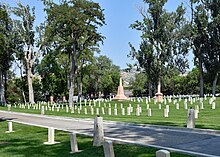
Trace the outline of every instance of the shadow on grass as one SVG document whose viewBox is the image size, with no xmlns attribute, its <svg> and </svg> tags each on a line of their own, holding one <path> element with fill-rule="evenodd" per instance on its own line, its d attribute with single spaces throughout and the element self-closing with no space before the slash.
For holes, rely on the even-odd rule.
<svg viewBox="0 0 220 157">
<path fill-rule="evenodd" d="M 157 125 L 170 126 L 177 126 L 175 127 L 179 126 L 178 127 L 180 126 L 176 123 L 168 122 L 164 122 L 160 121 L 162 122 L 154 122 L 151 124 Z"/>
<path fill-rule="evenodd" d="M 12 120 L 16 118 L 10 118 L 0 117 L 0 122 L 5 122 L 3 121 Z"/>
<path fill-rule="evenodd" d="M 218 130 L 219 131 L 220 130 L 220 126 L 215 125 L 211 125 L 209 126 L 200 124 L 196 124 L 195 127 L 201 129 L 210 129 L 210 127 L 214 130 Z"/>
<path fill-rule="evenodd" d="M 1 157 L 24 157 L 28 156 L 37 157 L 89 157 L 104 157 L 103 147 L 92 147 L 92 138 L 85 136 L 77 136 L 77 138 L 79 149 L 83 151 L 78 153 L 70 154 L 70 150 L 69 133 L 60 131 L 56 131 L 56 139 L 61 143 L 54 145 L 44 145 L 42 139 L 45 139 L 47 132 L 46 130 L 41 132 L 41 129 L 37 128 L 37 132 L 23 133 L 23 137 L 19 137 L 20 133 L 18 134 L 13 134 L 9 135 L 10 139 L 5 140 L 5 144 L 0 145 Z M 158 149 L 152 148 L 144 147 L 128 145 L 114 144 L 114 148 L 115 156 L 122 157 L 155 157 L 155 153 Z M 173 153 L 172 154 L 173 157 L 186 157 L 186 155 L 181 155 Z"/>
<path fill-rule="evenodd" d="M 60 133 L 56 136 L 60 136 L 59 137 L 57 141 L 61 142 L 59 144 L 51 145 L 44 145 L 41 139 L 34 139 L 34 136 L 32 139 L 18 138 L 12 138 L 4 142 L 8 144 L 0 145 L 1 153 L 1 155 L 10 157 L 13 156 L 22 156 L 27 157 L 25 156 L 40 157 L 67 157 L 71 156 L 78 157 L 89 157 L 87 156 L 96 157 L 101 157 L 103 156 L 103 152 L 102 147 L 92 147 L 92 141 L 85 138 L 83 141 L 80 137 L 79 148 L 80 149 L 84 151 L 74 154 L 70 154 L 70 144 L 68 140 L 61 141 L 59 139 L 63 136 L 67 137 L 68 135 Z M 36 133 L 37 137 L 38 133 Z"/>
</svg>

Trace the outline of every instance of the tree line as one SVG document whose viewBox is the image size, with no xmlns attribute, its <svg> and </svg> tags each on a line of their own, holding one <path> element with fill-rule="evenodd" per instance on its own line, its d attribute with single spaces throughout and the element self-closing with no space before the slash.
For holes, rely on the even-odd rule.
<svg viewBox="0 0 220 157">
<path fill-rule="evenodd" d="M 48 0 L 42 0 L 46 14 L 46 19 L 39 26 L 35 26 L 35 8 L 18 3 L 16 7 L 11 7 L 4 3 L 0 3 L 0 102 L 2 103 L 19 101 L 33 103 L 42 100 L 48 100 L 51 95 L 58 98 L 66 95 L 71 107 L 73 104 L 73 95 L 83 96 L 98 97 L 102 94 L 106 97 L 112 93 L 116 93 L 119 79 L 120 71 L 119 67 L 113 64 L 111 60 L 105 56 L 95 56 L 95 53 L 99 53 L 99 45 L 103 44 L 105 37 L 97 30 L 105 24 L 105 19 L 103 11 L 99 4 L 86 0 L 62 0 L 58 4 Z M 131 88 L 137 96 L 148 91 L 148 95 L 153 96 L 157 85 L 162 83 L 162 91 L 166 94 L 185 94 L 199 91 L 201 98 L 204 94 L 204 87 L 206 92 L 210 92 L 210 81 L 212 84 L 212 94 L 216 93 L 220 68 L 220 60 L 219 39 L 220 35 L 219 20 L 220 2 L 217 0 L 189 0 L 185 4 L 180 4 L 175 11 L 170 12 L 165 9 L 166 0 L 143 0 L 147 7 L 140 6 L 139 11 L 143 18 L 143 21 L 135 21 L 129 28 L 140 31 L 142 40 L 138 49 L 129 43 L 131 50 L 127 56 L 136 61 L 135 66 L 142 72 L 136 75 L 136 80 L 131 82 Z M 189 62 L 187 56 L 190 53 L 194 54 L 194 64 L 196 68 L 186 76 L 185 75 Z M 16 77 L 10 69 L 14 63 L 19 69 L 19 77 Z M 189 9 L 191 14 L 186 14 Z"/>
<path fill-rule="evenodd" d="M 0 81 L 1 84 L 0 89 L 1 103 L 6 103 L 6 99 L 11 102 L 16 101 L 35 103 L 35 100 L 48 100 L 48 96 L 60 97 L 67 96 L 71 107 L 73 104 L 73 97 L 77 92 L 79 96 L 86 95 L 96 97 L 102 92 L 106 96 L 115 91 L 117 87 L 115 84 L 119 82 L 119 67 L 113 64 L 111 60 L 107 57 L 102 55 L 98 57 L 93 55 L 99 52 L 99 46 L 105 38 L 102 34 L 98 32 L 98 28 L 105 25 L 105 20 L 103 10 L 98 4 L 91 1 L 83 0 L 64 0 L 57 4 L 51 1 L 43 0 L 44 8 L 46 15 L 46 20 L 38 26 L 34 26 L 35 18 L 35 8 L 28 5 L 24 5 L 19 2 L 16 7 L 11 7 L 3 3 L 0 5 L 1 29 L 0 39 L 1 43 Z M 12 79 L 13 77 L 9 70 L 13 63 L 16 63 L 20 70 L 20 77 Z M 12 19 L 12 14 L 14 18 Z"/>
<path fill-rule="evenodd" d="M 181 90 L 177 87 L 173 90 L 171 90 L 172 82 L 176 86 L 181 83 L 175 83 L 176 79 L 182 79 L 183 84 L 179 86 L 186 86 L 190 82 L 183 81 L 186 77 L 175 77 L 184 74 L 189 66 L 189 62 L 187 57 L 191 52 L 194 57 L 194 66 L 197 68 L 199 77 L 199 93 L 200 97 L 204 97 L 204 77 L 208 77 L 207 85 L 211 80 L 212 84 L 212 91 L 211 91 L 205 87 L 206 91 L 215 95 L 220 68 L 220 47 L 219 43 L 220 35 L 220 0 L 188 0 L 178 6 L 175 11 L 170 12 L 165 9 L 166 0 L 144 0 L 144 3 L 147 4 L 147 8 L 141 6 L 139 10 L 143 18 L 143 21 L 136 21 L 130 27 L 141 32 L 141 40 L 140 47 L 137 49 L 130 43 L 131 50 L 129 54 L 130 58 L 136 61 L 135 65 L 143 71 L 147 79 L 148 89 L 148 94 L 152 97 L 152 91 L 155 91 L 155 86 L 163 82 L 163 91 L 168 94 L 187 94 L 186 91 L 190 93 L 197 91 L 193 86 L 189 86 L 190 91 L 186 90 Z M 194 77 L 187 81 L 193 81 Z M 197 70 L 194 70 L 190 73 L 193 73 Z"/>
</svg>

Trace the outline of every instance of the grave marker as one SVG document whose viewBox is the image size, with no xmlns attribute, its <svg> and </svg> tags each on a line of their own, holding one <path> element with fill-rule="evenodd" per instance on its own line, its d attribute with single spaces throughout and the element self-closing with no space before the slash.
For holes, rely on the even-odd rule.
<svg viewBox="0 0 220 157">
<path fill-rule="evenodd" d="M 149 108 L 148 111 L 148 116 L 151 117 L 152 115 L 151 108 Z"/>
<path fill-rule="evenodd" d="M 114 152 L 113 146 L 113 142 L 111 141 L 106 140 L 106 142 L 105 140 L 103 146 L 104 152 L 104 156 L 107 157 L 115 157 Z"/>
<path fill-rule="evenodd" d="M 48 142 L 44 142 L 44 144 L 50 145 L 55 144 L 60 142 L 55 142 L 54 137 L 55 133 L 55 129 L 53 127 L 49 127 L 51 128 L 48 128 Z"/>
<path fill-rule="evenodd" d="M 164 111 L 164 116 L 165 118 L 169 117 L 169 112 L 167 108 L 165 108 Z"/>
<path fill-rule="evenodd" d="M 44 106 L 41 106 L 41 115 L 44 115 L 45 113 Z"/>
<path fill-rule="evenodd" d="M 187 128 L 195 128 L 195 114 L 194 109 L 190 108 L 188 111 L 188 115 Z"/>
<path fill-rule="evenodd" d="M 70 133 L 70 139 L 71 149 L 71 153 L 75 153 L 79 152 L 78 147 L 76 136 L 76 133 Z"/>
<path fill-rule="evenodd" d="M 122 112 L 123 117 L 125 114 L 125 108 L 122 108 L 121 110 Z"/>
<path fill-rule="evenodd" d="M 14 132 L 13 129 L 12 121 L 8 121 L 8 131 L 5 132 L 8 133 Z"/>
<path fill-rule="evenodd" d="M 108 108 L 108 115 L 111 115 L 111 108 Z"/>
<path fill-rule="evenodd" d="M 94 127 L 93 142 L 93 146 L 101 146 L 103 144 L 104 138 L 103 123 L 103 118 L 98 116 L 94 119 Z"/>
<path fill-rule="evenodd" d="M 156 151 L 156 157 L 170 157 L 170 152 L 166 150 L 158 150 L 160 151 Z"/>
</svg>

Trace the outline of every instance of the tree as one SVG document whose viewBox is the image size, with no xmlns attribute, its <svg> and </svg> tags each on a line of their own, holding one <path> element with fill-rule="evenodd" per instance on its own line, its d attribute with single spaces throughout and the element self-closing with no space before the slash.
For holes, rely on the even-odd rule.
<svg viewBox="0 0 220 157">
<path fill-rule="evenodd" d="M 204 4 L 200 3 L 200 0 L 191 0 L 192 18 L 192 45 L 193 51 L 195 58 L 195 64 L 198 66 L 200 74 L 200 97 L 203 97 L 204 95 L 204 57 L 207 52 L 208 50 L 209 52 L 209 39 L 207 30 L 208 24 L 208 13 L 206 9 L 205 8 Z M 194 8 L 193 4 L 196 4 L 195 9 Z"/>
<path fill-rule="evenodd" d="M 96 97 L 100 96 L 99 93 L 103 93 L 106 98 L 110 93 L 115 93 L 117 89 L 120 76 L 120 71 L 119 67 L 113 64 L 111 60 L 107 57 L 103 55 L 98 56 L 100 57 L 95 57 L 95 59 L 92 65 L 91 63 L 88 67 L 89 74 L 88 72 L 86 76 L 84 79 L 84 83 L 85 83 L 87 88 L 86 91 L 91 95 L 89 96 L 93 95 Z"/>
<path fill-rule="evenodd" d="M 175 12 L 168 12 L 163 8 L 167 0 L 162 0 L 158 1 L 152 0 L 144 0 L 149 6 L 148 10 L 140 9 L 140 12 L 143 17 L 143 22 L 137 21 L 129 27 L 141 31 L 142 35 L 141 34 L 142 41 L 140 45 L 140 49 L 138 51 L 134 49 L 131 44 L 131 49 L 130 56 L 138 61 L 139 66 L 144 69 L 149 78 L 153 78 L 149 80 L 149 95 L 151 95 L 151 89 L 152 83 L 150 82 L 157 80 L 158 82 L 158 91 L 160 91 L 161 77 L 167 72 L 166 67 L 171 68 L 176 67 L 183 73 L 188 66 L 187 58 L 185 57 L 188 52 L 189 42 L 187 36 L 187 28 L 185 24 L 186 21 L 184 17 L 185 11 L 182 5 L 177 8 Z"/>
<path fill-rule="evenodd" d="M 41 82 L 43 87 L 42 91 L 45 98 L 49 99 L 49 96 L 59 97 L 65 95 L 67 90 L 67 80 L 66 71 L 65 73 L 66 68 L 62 61 L 65 57 L 66 59 L 66 55 L 57 55 L 54 53 L 50 53 L 46 55 L 45 55 L 41 62 L 37 67 L 37 70 L 39 74 L 40 74 L 42 78 Z"/>
<path fill-rule="evenodd" d="M 21 54 L 22 53 L 17 54 L 18 58 L 23 61 L 21 62 L 24 64 L 26 72 L 28 85 L 29 98 L 29 102 L 33 104 L 34 102 L 33 78 L 33 69 L 34 63 L 39 56 L 41 51 L 43 47 L 43 31 L 42 27 L 37 27 L 36 32 L 38 32 L 38 41 L 35 37 L 34 23 L 35 19 L 35 9 L 33 6 L 32 10 L 29 5 L 25 6 L 20 3 L 18 3 L 18 7 L 15 7 L 13 11 L 14 13 L 21 20 L 14 20 L 14 22 L 18 36 L 22 42 L 21 44 L 23 47 L 23 53 Z"/>
<path fill-rule="evenodd" d="M 7 91 L 7 73 L 12 64 L 13 59 L 14 59 L 13 55 L 15 52 L 16 47 L 17 49 L 16 42 L 17 44 L 17 39 L 16 35 L 13 30 L 12 19 L 10 18 L 9 11 L 8 7 L 5 5 L 0 3 L 0 104 L 5 104 L 7 96 L 5 95 L 5 91 Z"/>
<path fill-rule="evenodd" d="M 101 41 L 105 38 L 97 31 L 98 27 L 104 25 L 104 18 L 103 11 L 99 5 L 99 4 L 95 3 L 91 1 L 83 0 L 63 0 L 59 5 L 47 0 L 43 0 L 44 4 L 46 5 L 47 21 L 46 31 L 47 41 L 51 43 L 54 48 L 62 53 L 66 53 L 70 56 L 69 60 L 71 61 L 70 83 L 69 92 L 69 105 L 73 107 L 73 98 L 76 74 L 78 67 L 79 62 L 83 56 L 94 55 L 91 52 L 95 51 L 100 41 Z"/>
<path fill-rule="evenodd" d="M 99 73 L 97 77 L 98 77 L 98 79 L 97 81 L 99 85 L 99 89 L 102 93 L 103 91 L 104 96 L 107 97 L 107 95 L 110 95 L 110 93 L 116 93 L 120 76 L 120 68 L 112 63 L 112 62 L 108 57 L 100 55 L 97 59 L 98 73 Z"/>
<path fill-rule="evenodd" d="M 216 93 L 216 89 L 217 81 L 219 76 L 220 68 L 220 42 L 219 44 L 220 36 L 220 17 L 219 19 L 220 13 L 220 2 L 216 0 L 210 1 L 206 1 L 208 0 L 202 2 L 205 3 L 206 9 L 206 10 L 211 13 L 207 15 L 209 15 L 208 28 L 209 41 L 209 49 L 206 54 L 204 63 L 207 70 L 213 81 L 212 82 L 212 94 L 215 95 Z"/>
<path fill-rule="evenodd" d="M 212 92 L 214 96 L 215 94 L 217 81 L 220 69 L 220 52 L 219 48 L 220 48 L 219 42 L 220 36 L 220 28 L 219 26 L 220 22 L 219 17 L 220 2 L 217 0 L 210 1 L 208 0 L 191 0 L 192 20 L 192 38 L 193 50 L 195 57 L 196 61 L 195 64 L 199 67 L 200 75 L 200 96 L 202 97 L 204 94 L 204 72 L 208 71 L 207 72 L 210 76 L 210 77 L 213 81 L 213 85 Z"/>
<path fill-rule="evenodd" d="M 147 79 L 146 74 L 142 73 L 139 73 L 135 75 L 135 80 L 131 82 L 132 87 L 133 91 L 133 95 L 137 97 L 143 97 L 143 95 L 145 92 L 145 88 L 147 81 Z"/>
<path fill-rule="evenodd" d="M 153 48 L 153 47 L 150 43 L 143 41 L 140 45 L 140 50 L 137 51 L 129 42 L 131 49 L 129 57 L 132 57 L 132 59 L 136 59 L 138 63 L 135 63 L 145 70 L 145 73 L 148 79 L 148 94 L 151 98 L 152 96 L 152 82 L 155 82 L 153 81 L 158 80 L 158 69 L 159 69 L 157 64 L 157 58 L 154 53 Z"/>
</svg>

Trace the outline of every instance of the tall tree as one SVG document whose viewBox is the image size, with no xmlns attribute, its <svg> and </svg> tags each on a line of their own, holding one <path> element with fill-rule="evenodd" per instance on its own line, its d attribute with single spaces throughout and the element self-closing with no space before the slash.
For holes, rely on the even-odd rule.
<svg viewBox="0 0 220 157">
<path fill-rule="evenodd" d="M 7 6 L 3 4 L 0 3 L 0 104 L 4 104 L 6 103 L 6 99 L 5 93 L 7 86 L 7 73 L 12 64 L 13 57 L 14 51 L 16 48 L 17 39 L 15 34 L 14 33 L 13 28 L 12 21 L 9 14 L 9 10 Z"/>
<path fill-rule="evenodd" d="M 164 71 L 166 66 L 179 68 L 183 73 L 188 64 L 186 57 L 185 57 L 188 52 L 189 43 L 187 39 L 187 30 L 185 24 L 184 26 L 185 20 L 184 18 L 185 10 L 182 5 L 177 8 L 175 12 L 169 12 L 164 9 L 164 6 L 167 0 L 143 0 L 149 6 L 147 11 L 144 9 L 140 9 L 141 14 L 143 17 L 143 22 L 137 21 L 129 27 L 141 31 L 142 35 L 141 34 L 142 42 L 140 45 L 140 48 L 137 52 L 131 45 L 131 50 L 130 55 L 137 60 L 140 66 L 145 69 L 148 78 L 154 78 L 149 81 L 149 93 L 151 96 L 151 92 L 150 92 L 152 84 L 151 82 L 157 78 L 158 84 L 158 91 L 160 91 L 161 77 L 168 71 Z"/>
<path fill-rule="evenodd" d="M 130 54 L 128 56 L 135 60 L 137 60 L 137 65 L 144 69 L 145 73 L 146 77 L 147 75 L 148 89 L 148 94 L 151 98 L 152 96 L 152 86 L 154 81 L 157 80 L 158 80 L 158 68 L 157 57 L 155 53 L 154 55 L 153 47 L 149 42 L 143 41 L 142 42 L 140 45 L 140 49 L 138 50 L 136 50 L 134 46 L 130 43 L 129 44 L 131 48 Z"/>
<path fill-rule="evenodd" d="M 30 6 L 29 5 L 25 6 L 20 3 L 18 3 L 18 7 L 15 7 L 13 12 L 19 19 L 14 21 L 17 33 L 19 37 L 22 42 L 23 49 L 23 53 L 21 54 L 17 54 L 18 57 L 19 55 L 19 59 L 23 60 L 26 72 L 28 85 L 29 99 L 29 103 L 34 103 L 34 99 L 33 80 L 33 69 L 34 63 L 39 56 L 43 46 L 43 31 L 42 27 L 37 27 L 36 31 L 34 28 L 35 14 L 35 8 L 30 8 Z M 35 39 L 35 33 L 38 32 L 38 39 Z"/>
<path fill-rule="evenodd" d="M 206 1 L 202 1 L 206 7 L 206 10 L 209 12 L 208 29 L 207 29 L 209 37 L 209 48 L 205 56 L 205 61 L 204 63 L 208 73 L 209 73 L 213 83 L 212 84 L 212 94 L 215 95 L 216 93 L 216 89 L 217 81 L 219 76 L 220 70 L 220 42 L 219 44 L 220 38 L 220 17 L 219 19 L 220 13 L 220 1 L 216 0 L 209 1 L 207 0 Z"/>
<path fill-rule="evenodd" d="M 205 10 L 205 5 L 199 0 L 191 0 L 192 18 L 192 32 L 191 30 L 192 36 L 192 45 L 193 51 L 195 58 L 195 63 L 199 70 L 200 74 L 200 97 L 203 97 L 204 95 L 204 63 L 205 59 L 204 58 L 205 54 L 209 51 L 209 40 L 207 28 L 208 26 L 208 13 L 206 9 Z"/>
<path fill-rule="evenodd" d="M 69 105 L 73 107 L 74 82 L 75 84 L 76 71 L 78 67 L 79 59 L 80 61 L 86 52 L 88 56 L 94 53 L 87 53 L 93 51 L 95 50 L 93 49 L 99 45 L 97 44 L 105 38 L 98 32 L 98 27 L 104 25 L 104 19 L 103 10 L 98 4 L 91 1 L 85 0 L 63 0 L 59 5 L 53 2 L 46 0 L 44 0 L 44 4 L 46 5 L 47 21 L 46 33 L 47 37 L 47 41 L 51 42 L 51 44 L 55 49 L 60 50 L 61 53 L 66 53 L 70 56 L 71 66 L 70 78 L 69 97 Z"/>
</svg>

